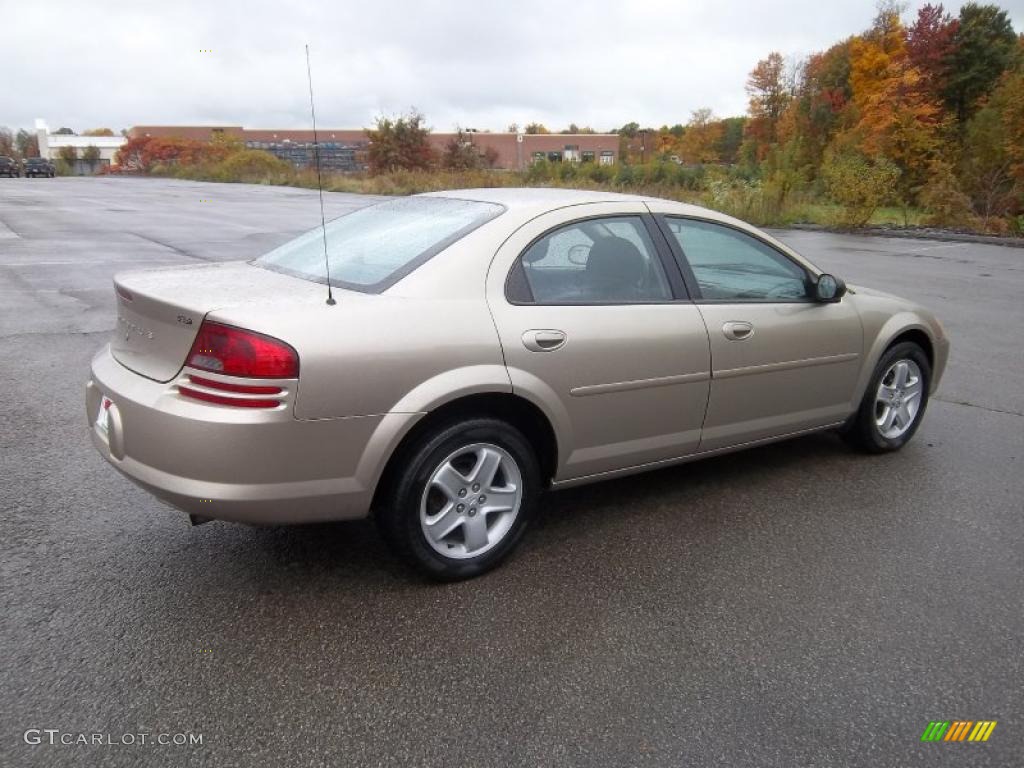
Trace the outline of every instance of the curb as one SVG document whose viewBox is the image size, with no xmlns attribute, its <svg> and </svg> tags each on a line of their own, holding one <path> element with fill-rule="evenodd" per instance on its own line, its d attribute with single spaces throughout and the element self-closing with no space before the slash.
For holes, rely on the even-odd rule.
<svg viewBox="0 0 1024 768">
<path fill-rule="evenodd" d="M 793 224 L 785 227 L 765 227 L 769 230 L 795 230 L 881 237 L 959 242 L 995 245 L 1024 248 L 1024 238 L 976 234 L 937 230 L 919 230 L 908 228 L 889 229 L 881 227 L 867 227 L 856 229 L 845 229 L 809 224 Z"/>
</svg>

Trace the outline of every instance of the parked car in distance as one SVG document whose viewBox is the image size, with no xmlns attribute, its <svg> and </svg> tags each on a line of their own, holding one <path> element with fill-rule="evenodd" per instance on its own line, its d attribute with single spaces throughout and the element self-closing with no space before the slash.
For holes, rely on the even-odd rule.
<svg viewBox="0 0 1024 768">
<path fill-rule="evenodd" d="M 0 176 L 13 177 L 20 177 L 20 168 L 16 160 L 7 156 L 0 156 Z"/>
<path fill-rule="evenodd" d="M 710 210 L 659 199 L 589 191 L 542 189 L 492 189 L 441 192 L 382 202 L 334 220 L 254 260 L 139 271 L 116 275 L 117 329 L 93 360 L 86 390 L 86 412 L 94 446 L 119 472 L 199 522 L 215 519 L 263 525 L 373 517 L 398 555 L 434 579 L 459 579 L 481 574 L 505 558 L 520 539 L 546 490 L 599 481 L 821 430 L 838 429 L 854 446 L 876 453 L 898 450 L 914 436 L 946 365 L 950 342 L 935 315 L 915 303 L 872 289 L 848 286 L 759 229 Z"/>
<path fill-rule="evenodd" d="M 55 166 L 50 160 L 39 157 L 33 157 L 24 159 L 24 173 L 25 177 L 55 177 Z"/>
<path fill-rule="evenodd" d="M 22 171 L 18 168 L 17 161 L 4 155 L 0 155 L 0 176 L 6 176 L 9 178 L 12 176 L 18 176 L 22 175 Z"/>
</svg>

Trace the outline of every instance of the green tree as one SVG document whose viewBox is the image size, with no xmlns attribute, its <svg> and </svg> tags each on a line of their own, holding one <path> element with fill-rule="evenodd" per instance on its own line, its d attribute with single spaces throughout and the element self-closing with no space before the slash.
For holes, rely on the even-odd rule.
<svg viewBox="0 0 1024 768">
<path fill-rule="evenodd" d="M 73 146 L 63 146 L 59 148 L 58 153 L 59 158 L 70 166 L 74 165 L 78 158 L 77 149 Z"/>
<path fill-rule="evenodd" d="M 366 130 L 370 141 L 368 153 L 369 166 L 372 173 L 381 173 L 399 170 L 428 170 L 436 165 L 437 156 L 429 140 L 429 129 L 424 125 L 425 117 L 415 110 L 411 110 L 407 115 L 392 119 L 384 117 L 378 118 L 375 128 Z"/>
<path fill-rule="evenodd" d="M 732 165 L 737 163 L 739 159 L 739 151 L 743 141 L 745 125 L 748 119 L 744 117 L 731 117 L 721 120 L 722 130 L 720 136 L 713 146 L 720 162 Z"/>
<path fill-rule="evenodd" d="M 95 145 L 89 145 L 83 150 L 82 159 L 89 164 L 91 170 L 95 170 L 96 165 L 100 159 L 100 150 Z"/>
<path fill-rule="evenodd" d="M 75 135 L 75 132 L 70 128 L 66 127 L 62 127 L 54 132 L 54 135 Z"/>
<path fill-rule="evenodd" d="M 35 157 L 39 156 L 38 139 L 36 134 L 27 132 L 23 129 L 19 129 L 15 138 L 15 144 L 17 147 L 18 153 L 22 158 Z"/>
<path fill-rule="evenodd" d="M 1010 66 L 1017 42 L 1011 23 L 1006 12 L 993 5 L 981 5 L 971 2 L 964 5 L 960 10 L 958 27 L 954 36 L 954 49 L 949 60 L 949 76 L 945 94 L 947 105 L 963 125 L 978 107 L 980 99 L 992 90 L 1003 71 Z"/>
<path fill-rule="evenodd" d="M 630 139 L 636 138 L 636 137 L 640 130 L 640 125 L 636 122 L 629 122 L 620 128 L 614 131 L 613 132 Z"/>
<path fill-rule="evenodd" d="M 1024 125 L 1013 119 L 1015 99 L 1022 100 L 1021 95 L 1024 90 L 1024 76 L 1020 73 L 1008 73 L 986 102 L 969 121 L 964 132 L 962 157 L 959 176 L 965 192 L 970 196 L 975 210 L 988 227 L 993 217 L 1002 217 L 1016 210 L 1020 201 L 1021 181 L 1015 177 L 1015 153 L 1020 153 L 1024 137 Z"/>
</svg>

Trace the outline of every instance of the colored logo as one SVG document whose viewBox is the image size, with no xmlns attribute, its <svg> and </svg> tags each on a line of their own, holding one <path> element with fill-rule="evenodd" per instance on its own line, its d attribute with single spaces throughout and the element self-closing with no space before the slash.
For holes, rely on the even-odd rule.
<svg viewBox="0 0 1024 768">
<path fill-rule="evenodd" d="M 975 742 L 983 742 L 988 740 L 998 721 L 931 721 L 922 734 L 921 741 L 925 742 L 948 741 L 960 742 L 964 741 Z"/>
</svg>

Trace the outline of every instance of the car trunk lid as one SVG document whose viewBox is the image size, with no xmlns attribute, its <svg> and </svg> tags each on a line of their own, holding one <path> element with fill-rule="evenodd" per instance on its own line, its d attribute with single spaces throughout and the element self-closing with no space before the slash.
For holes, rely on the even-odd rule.
<svg viewBox="0 0 1024 768">
<path fill-rule="evenodd" d="M 311 301 L 326 295 L 324 286 L 260 268 L 244 262 L 228 262 L 121 273 L 114 278 L 117 307 L 117 324 L 111 344 L 112 355 L 125 367 L 153 380 L 167 382 L 175 377 L 184 364 L 204 317 L 211 311 L 243 304 L 274 304 Z"/>
</svg>

